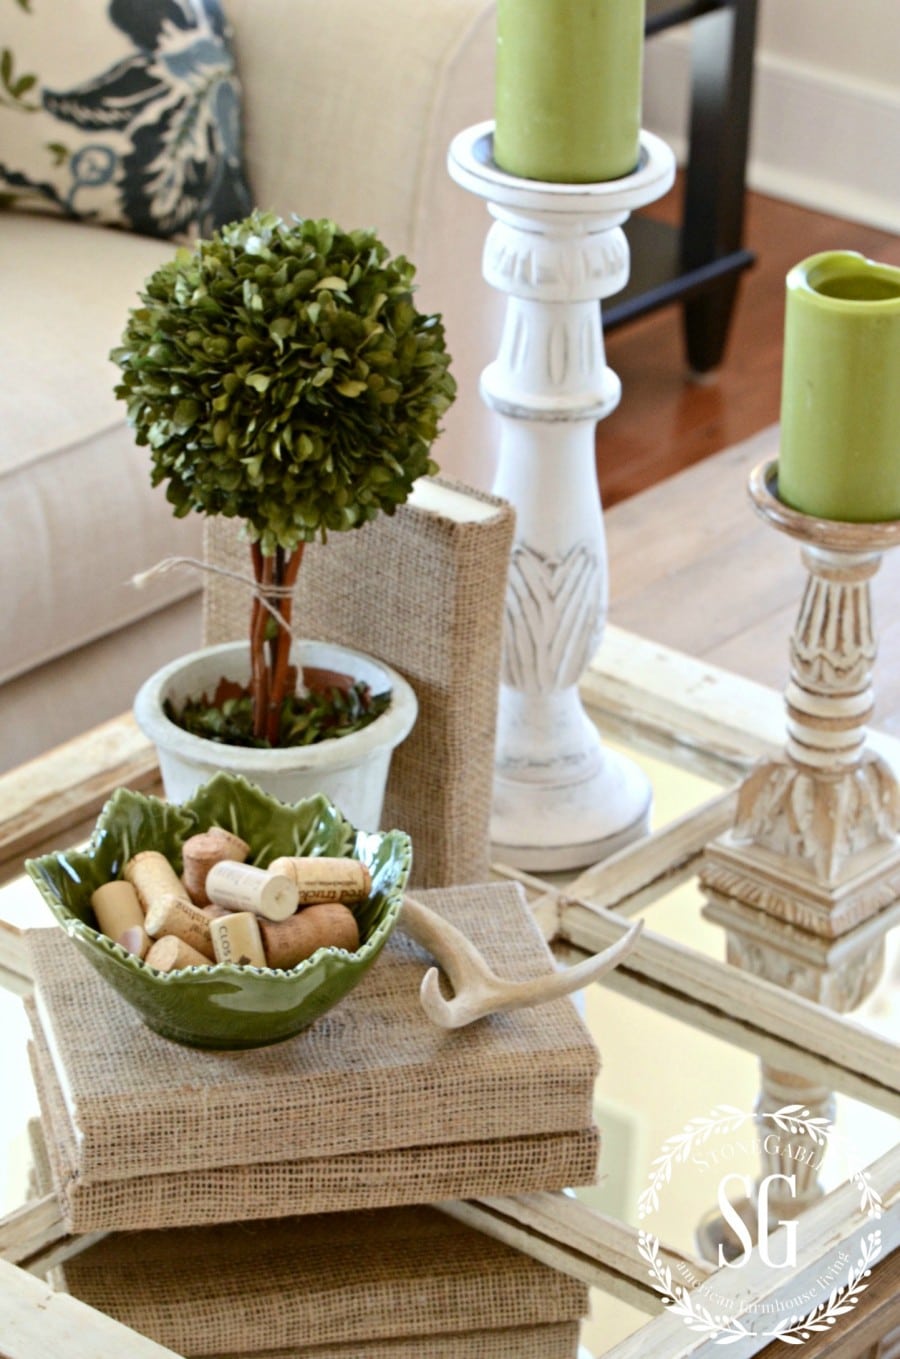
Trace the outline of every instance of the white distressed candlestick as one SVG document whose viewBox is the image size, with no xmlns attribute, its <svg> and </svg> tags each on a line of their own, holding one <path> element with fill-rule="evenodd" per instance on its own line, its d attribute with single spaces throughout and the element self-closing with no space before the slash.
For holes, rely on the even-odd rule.
<svg viewBox="0 0 900 1359">
<path fill-rule="evenodd" d="M 502 679 L 499 703 L 492 838 L 497 857 L 525 869 L 555 870 L 587 865 L 610 853 L 646 829 L 651 801 L 650 784 L 638 766 L 605 748 L 581 704 L 578 683 L 602 640 L 608 597 L 606 546 L 595 462 L 595 427 L 618 404 L 622 385 L 605 360 L 600 301 L 624 288 L 629 274 L 629 248 L 621 226 L 634 209 L 657 199 L 672 186 L 675 167 L 672 151 L 656 137 L 643 132 L 638 170 L 622 179 L 589 184 L 559 184 L 515 178 L 499 170 L 492 160 L 492 122 L 482 123 L 458 135 L 449 149 L 449 173 L 462 187 L 486 199 L 495 221 L 487 236 L 483 262 L 485 281 L 509 297 L 498 357 L 482 373 L 482 398 L 500 417 L 501 435 L 495 491 L 515 507 L 517 523 L 507 594 Z"/>
</svg>

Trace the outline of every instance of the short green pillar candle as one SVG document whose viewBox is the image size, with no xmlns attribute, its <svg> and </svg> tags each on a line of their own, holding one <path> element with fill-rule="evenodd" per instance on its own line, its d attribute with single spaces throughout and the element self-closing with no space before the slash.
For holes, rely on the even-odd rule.
<svg viewBox="0 0 900 1359">
<path fill-rule="evenodd" d="M 617 179 L 634 171 L 639 159 L 645 0 L 498 0 L 494 159 L 499 168 L 518 177 L 554 182 L 582 183 Z"/>
<path fill-rule="evenodd" d="M 790 507 L 816 517 L 851 522 L 873 522 L 900 519 L 900 269 L 872 261 L 855 252 L 826 252 L 810 257 L 792 268 L 787 277 L 778 487 L 779 498 Z"/>
</svg>

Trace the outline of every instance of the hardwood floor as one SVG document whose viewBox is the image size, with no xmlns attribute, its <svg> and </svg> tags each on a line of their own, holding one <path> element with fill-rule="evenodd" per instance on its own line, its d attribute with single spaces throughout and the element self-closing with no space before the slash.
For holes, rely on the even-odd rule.
<svg viewBox="0 0 900 1359">
<path fill-rule="evenodd" d="M 779 416 L 785 276 L 793 264 L 822 249 L 853 249 L 885 263 L 900 265 L 900 236 L 815 213 L 753 192 L 748 195 L 744 242 L 757 256 L 757 265 L 743 276 L 725 358 L 720 370 L 698 382 L 692 379 L 685 366 L 680 307 L 672 306 L 611 333 L 606 340 L 607 360 L 623 381 L 623 395 L 620 407 L 597 427 L 597 474 L 604 504 L 609 506 L 775 422 Z M 678 210 L 677 189 L 654 211 L 672 221 Z"/>
</svg>

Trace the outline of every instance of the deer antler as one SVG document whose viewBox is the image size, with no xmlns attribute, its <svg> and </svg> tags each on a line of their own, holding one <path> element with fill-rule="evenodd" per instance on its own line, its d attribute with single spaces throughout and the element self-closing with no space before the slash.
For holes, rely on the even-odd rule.
<svg viewBox="0 0 900 1359">
<path fill-rule="evenodd" d="M 462 1027 L 491 1013 L 539 1005 L 581 989 L 615 967 L 635 946 L 644 923 L 637 920 L 621 939 L 604 951 L 572 967 L 521 981 L 504 980 L 494 973 L 471 941 L 450 923 L 413 898 L 406 895 L 399 922 L 412 939 L 430 952 L 446 974 L 454 989 L 454 996 L 449 1001 L 441 994 L 437 967 L 429 969 L 421 984 L 420 997 L 423 1008 L 433 1023 L 444 1028 Z"/>
</svg>

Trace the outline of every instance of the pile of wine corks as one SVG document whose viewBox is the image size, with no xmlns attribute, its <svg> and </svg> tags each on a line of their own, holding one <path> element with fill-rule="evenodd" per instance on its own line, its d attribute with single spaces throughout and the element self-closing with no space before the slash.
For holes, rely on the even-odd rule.
<svg viewBox="0 0 900 1359">
<path fill-rule="evenodd" d="M 276 858 L 265 869 L 246 863 L 251 848 L 244 840 L 221 827 L 213 827 L 188 839 L 183 846 L 183 874 L 181 878 L 163 854 L 153 850 L 139 852 L 124 865 L 124 877 L 95 889 L 90 900 L 100 930 L 150 966 L 164 972 L 219 963 L 283 970 L 292 968 L 326 945 L 355 952 L 360 942 L 358 925 L 350 906 L 368 897 L 372 884 L 366 865 L 354 859 L 306 856 Z"/>
</svg>

